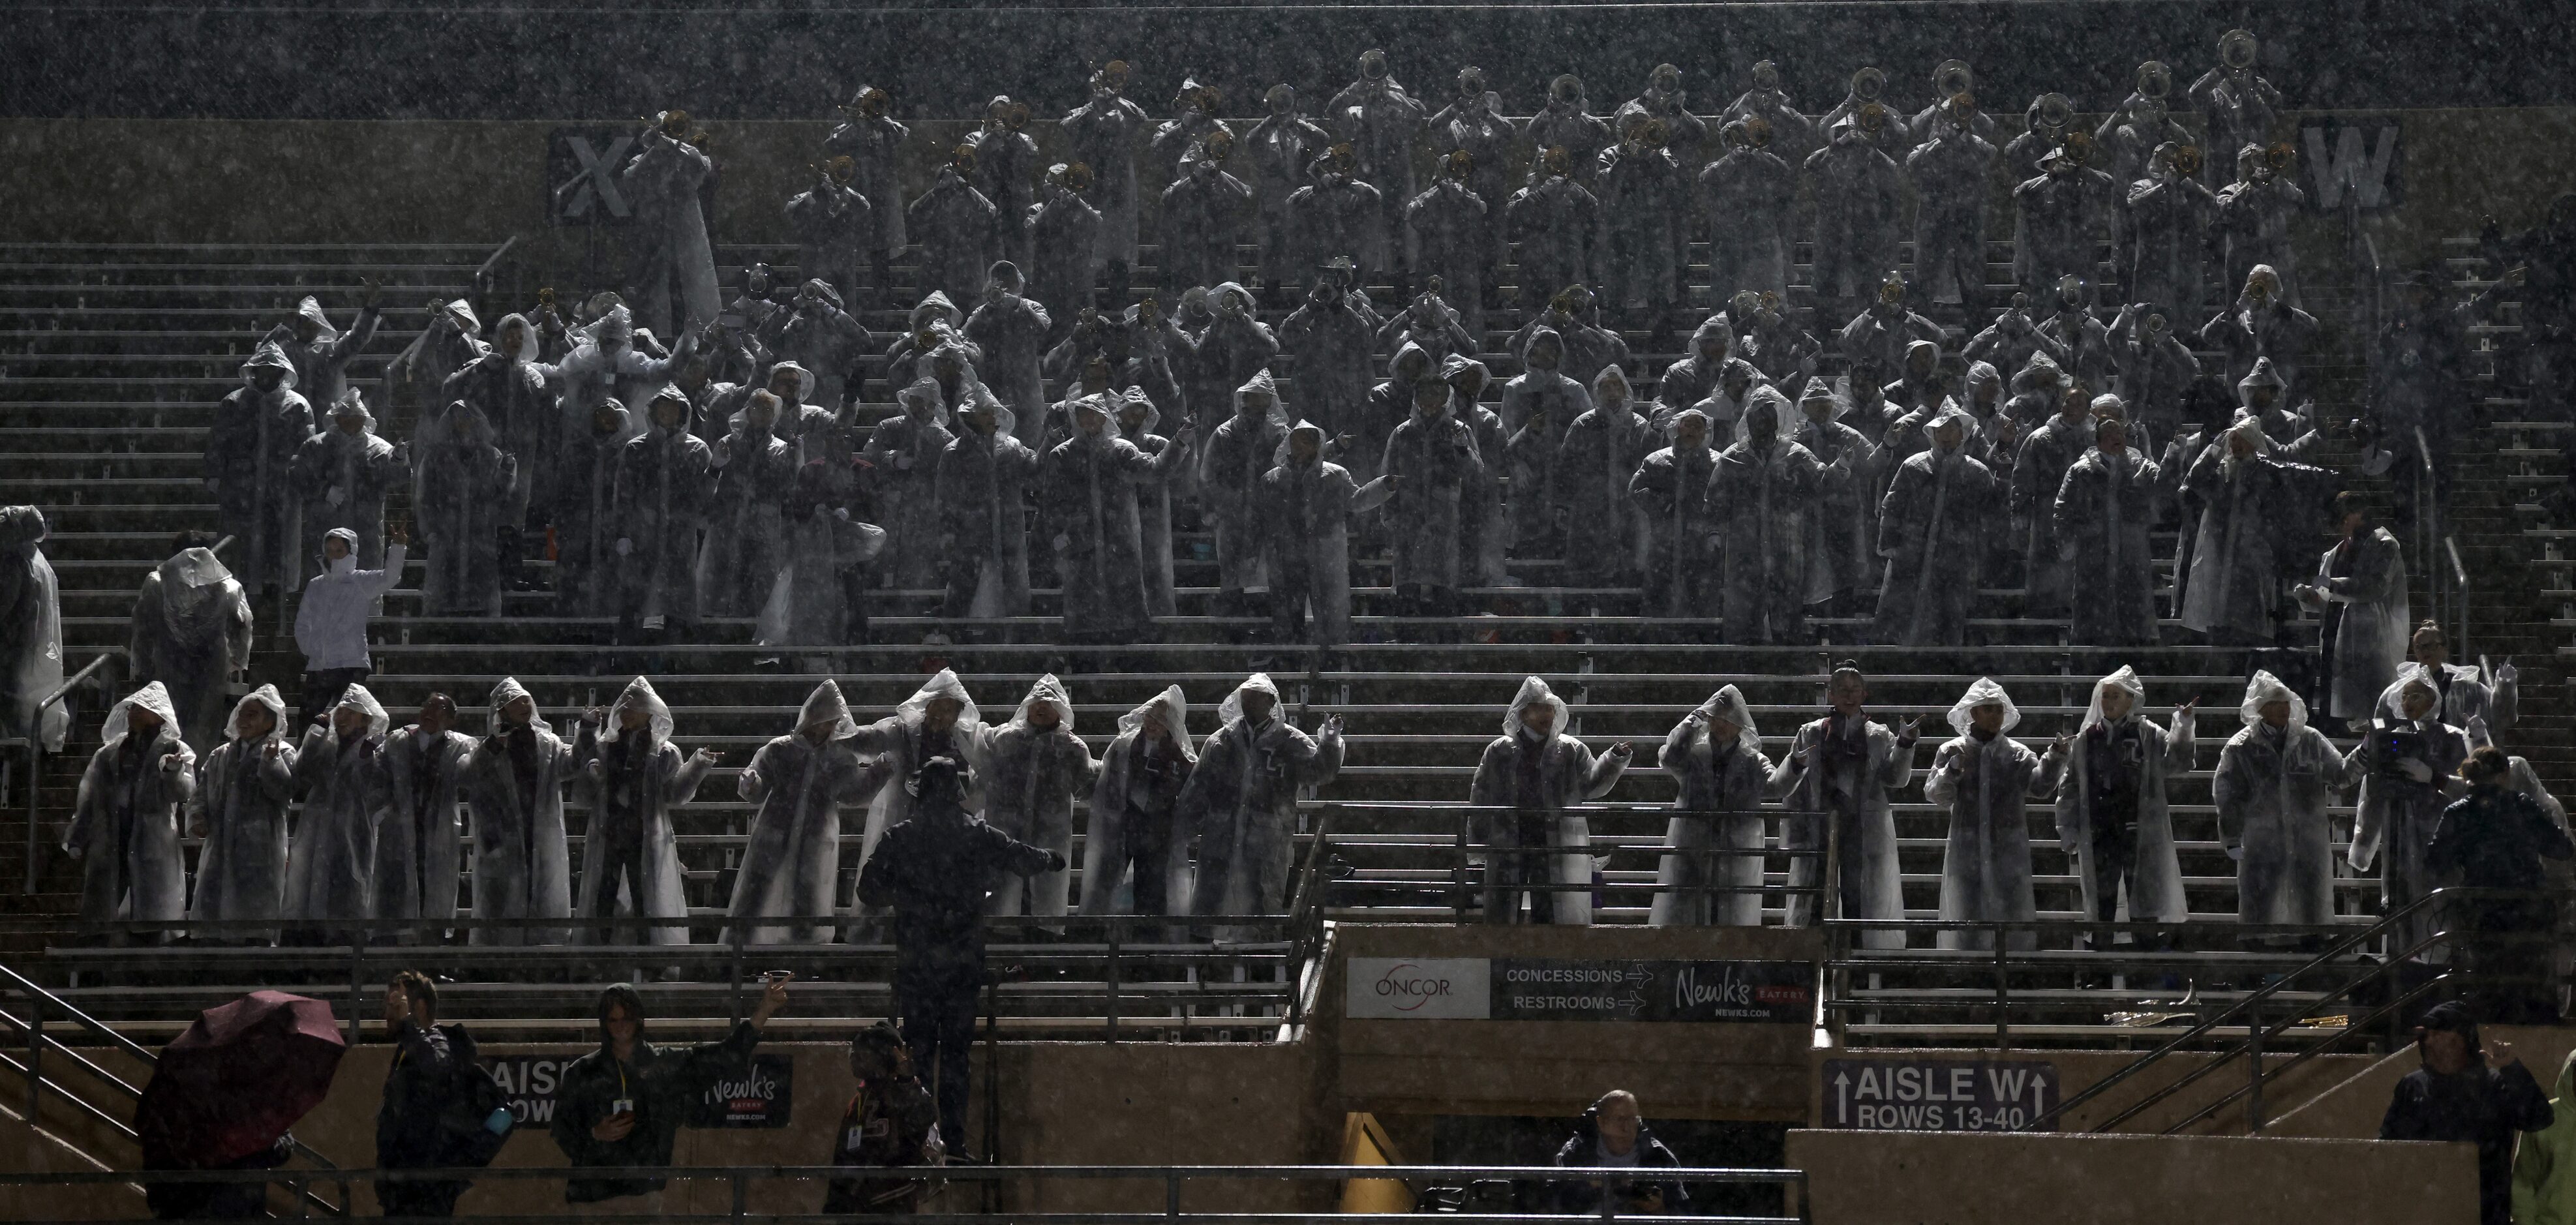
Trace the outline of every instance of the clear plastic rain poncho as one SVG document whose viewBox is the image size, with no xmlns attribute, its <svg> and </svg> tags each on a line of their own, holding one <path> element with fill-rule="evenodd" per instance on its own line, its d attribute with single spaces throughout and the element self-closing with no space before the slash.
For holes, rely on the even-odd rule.
<svg viewBox="0 0 2576 1225">
<path fill-rule="evenodd" d="M 284 913 L 305 923 L 373 917 L 372 890 L 377 821 L 387 797 L 379 756 L 391 720 L 366 687 L 352 683 L 342 692 L 324 723 L 307 728 L 296 757 L 295 772 L 303 794 L 303 806 L 294 834 L 288 867 Z M 343 736 L 338 725 L 341 711 L 355 711 L 364 720 L 353 735 Z"/>
<path fill-rule="evenodd" d="M 188 916 L 197 921 L 272 920 L 280 917 L 289 857 L 290 812 L 294 798 L 294 746 L 288 740 L 287 708 L 276 686 L 264 684 L 236 702 L 226 721 L 221 741 L 204 755 L 189 808 L 191 824 L 203 838 Z M 263 710 L 271 717 L 268 729 L 254 737 L 245 737 L 245 715 Z M 219 942 L 259 938 L 238 933 L 206 933 L 202 938 Z"/>
<path fill-rule="evenodd" d="M 1659 763 L 1681 790 L 1667 832 L 1649 921 L 1656 926 L 1759 926 L 1762 902 L 1763 858 L 1758 854 L 1732 855 L 1715 852 L 1763 849 L 1765 820 L 1758 812 L 1772 772 L 1753 715 L 1737 685 L 1725 685 L 1673 728 L 1664 742 Z M 1722 721 L 1735 727 L 1732 736 L 1721 738 L 1715 725 Z"/>
<path fill-rule="evenodd" d="M 179 919 L 184 909 L 183 859 L 178 818 L 195 787 L 194 756 L 181 739 L 175 710 L 163 685 L 154 681 L 112 706 L 101 729 L 102 747 L 93 754 L 78 788 L 73 817 L 60 847 L 83 863 L 79 916 L 85 921 Z M 161 718 L 149 744 L 129 745 L 131 726 L 128 712 L 139 707 Z"/>
</svg>

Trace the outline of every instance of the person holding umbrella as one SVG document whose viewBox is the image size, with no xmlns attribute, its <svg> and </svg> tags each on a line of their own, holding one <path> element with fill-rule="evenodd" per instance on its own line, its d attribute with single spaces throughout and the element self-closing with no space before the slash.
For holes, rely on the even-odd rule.
<svg viewBox="0 0 2576 1225">
<path fill-rule="evenodd" d="M 327 1002 L 265 989 L 201 1013 L 186 1031 L 162 1050 L 135 1106 L 134 1126 L 143 1170 L 254 1170 L 281 1167 L 296 1150 L 290 1128 L 326 1097 L 347 1044 Z M 157 1219 L 263 1218 L 268 1205 L 266 1183 L 172 1181 L 148 1185 L 145 1200 Z"/>
<path fill-rule="evenodd" d="M 786 1005 L 791 974 L 780 972 L 767 978 L 760 1004 L 722 1040 L 685 1048 L 658 1048 L 643 1040 L 645 1013 L 639 992 L 630 984 L 613 984 L 601 992 L 598 1014 L 602 1037 L 600 1048 L 567 1066 L 560 1081 L 551 1135 L 576 1173 L 565 1182 L 565 1199 L 577 1212 L 648 1216 L 661 1214 L 661 1193 L 668 1180 L 657 1176 L 620 1176 L 615 1171 L 669 1166 L 677 1130 L 714 1077 L 726 1069 L 747 1064 L 767 1022 Z"/>
</svg>

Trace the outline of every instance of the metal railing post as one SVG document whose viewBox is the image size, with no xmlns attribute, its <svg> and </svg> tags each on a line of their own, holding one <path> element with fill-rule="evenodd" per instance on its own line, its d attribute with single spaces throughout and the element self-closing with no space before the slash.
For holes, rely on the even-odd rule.
<svg viewBox="0 0 2576 1225">
<path fill-rule="evenodd" d="M 1996 1018 L 1995 1023 L 1995 1042 L 1998 1053 L 2009 1048 L 2008 936 L 2004 924 L 1996 923 L 1994 929 Z"/>
<path fill-rule="evenodd" d="M 350 998 L 347 1041 L 349 1046 L 356 1047 L 360 1040 L 360 1017 L 363 1011 L 364 989 L 364 956 L 366 933 L 362 928 L 346 928 L 350 945 Z"/>
<path fill-rule="evenodd" d="M 38 889 L 38 862 L 41 818 L 39 807 L 41 784 L 41 763 L 40 750 L 35 737 L 31 735 L 25 747 L 27 767 L 26 784 L 27 788 L 26 807 L 27 824 L 24 869 L 24 890 L 30 896 Z"/>
<path fill-rule="evenodd" d="M 2263 1126 L 2263 1029 L 2260 1003 L 2256 1002 L 2248 1012 L 2249 1032 L 2248 1058 L 2250 1067 L 2250 1083 L 2246 1118 L 2249 1135 L 2260 1134 Z"/>
<path fill-rule="evenodd" d="M 1180 1219 L 1182 1202 L 1182 1177 L 1178 1168 L 1166 1167 L 1165 1171 L 1166 1191 L 1166 1218 L 1175 1222 Z"/>
<path fill-rule="evenodd" d="M 1107 1043 L 1114 1044 L 1119 1042 L 1120 993 L 1121 971 L 1121 918 L 1111 917 L 1107 929 L 1108 954 L 1106 987 L 1107 1003 Z"/>
<path fill-rule="evenodd" d="M 29 992 L 26 1115 L 27 1125 L 32 1129 L 41 1127 L 42 1073 L 40 1067 L 43 1047 L 44 1001 L 42 994 Z"/>
<path fill-rule="evenodd" d="M 1467 900 L 1467 883 L 1469 855 L 1467 830 L 1471 817 L 1462 813 L 1459 826 L 1453 835 L 1454 862 L 1451 897 L 1453 925 L 1463 924 Z M 1489 861 L 1488 874 L 1494 869 Z"/>
<path fill-rule="evenodd" d="M 747 1190 L 744 1172 L 738 1169 L 731 1172 L 729 1179 L 731 1190 L 731 1217 L 739 1221 L 745 1217 L 747 1210 Z"/>
</svg>

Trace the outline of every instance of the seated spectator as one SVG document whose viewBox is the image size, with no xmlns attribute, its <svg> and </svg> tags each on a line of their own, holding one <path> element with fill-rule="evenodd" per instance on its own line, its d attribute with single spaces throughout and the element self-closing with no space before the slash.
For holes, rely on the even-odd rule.
<svg viewBox="0 0 2576 1225">
<path fill-rule="evenodd" d="M 1554 1162 L 1559 1167 L 1642 1168 L 1679 1168 L 1681 1161 L 1644 1126 L 1638 1098 L 1628 1090 L 1614 1090 L 1601 1096 L 1577 1122 L 1575 1131 L 1560 1148 Z M 1572 1213 L 1601 1213 L 1604 1194 L 1615 1197 L 1612 1211 L 1621 1214 L 1676 1214 L 1688 1211 L 1689 1196 L 1681 1184 L 1614 1180 L 1593 1180 L 1556 1183 L 1556 1211 Z"/>
<path fill-rule="evenodd" d="M 2511 1175 L 2517 1133 L 2539 1131 L 2552 1125 L 2556 1114 L 2537 1083 L 2507 1043 L 2499 1040 L 2483 1045 L 2466 1006 L 2454 1001 L 2438 1005 L 2424 1014 L 2414 1032 L 2422 1066 L 2399 1082 L 2378 1132 L 2381 1140 L 2465 1142 L 2478 1146 L 2480 1225 L 2511 1225 Z"/>
<path fill-rule="evenodd" d="M 600 1000 L 601 1047 L 563 1069 L 550 1133 L 570 1165 L 589 1174 L 566 1179 L 565 1199 L 577 1212 L 589 1205 L 604 1205 L 597 1211 L 646 1216 L 662 1214 L 661 1193 L 667 1180 L 660 1177 L 619 1177 L 615 1170 L 670 1166 L 676 1132 L 718 1072 L 748 1061 L 767 1022 L 787 1003 L 788 974 L 769 978 L 759 1005 L 723 1040 L 685 1048 L 658 1048 L 643 1040 L 644 1014 L 641 997 L 632 985 L 620 983 L 603 990 Z"/>
<path fill-rule="evenodd" d="M 2576 858 L 2576 846 L 2560 823 L 2535 799 L 2511 787 L 2511 763 L 2502 751 L 2491 746 L 2475 750 L 2457 771 L 2469 785 L 2468 795 L 2452 802 L 2440 813 L 2424 857 L 2436 883 L 2453 881 L 2473 889 L 2536 890 L 2547 886 L 2541 860 Z M 2548 1024 L 2557 1021 L 2552 949 L 2546 938 L 2555 922 L 2556 904 L 2546 897 L 2478 897 L 2467 904 L 2466 928 L 2465 960 L 2476 995 L 2487 1003 L 2486 1016 L 2518 1023 Z"/>
<path fill-rule="evenodd" d="M 853 1037 L 850 1050 L 850 1071 L 859 1084 L 837 1128 L 831 1164 L 872 1170 L 937 1165 L 945 1158 L 935 1103 L 916 1075 L 911 1053 L 893 1024 L 882 1021 Z M 834 1179 L 828 1185 L 822 1212 L 828 1215 L 913 1213 L 928 1188 L 922 1179 L 905 1177 L 851 1177 Z"/>
</svg>

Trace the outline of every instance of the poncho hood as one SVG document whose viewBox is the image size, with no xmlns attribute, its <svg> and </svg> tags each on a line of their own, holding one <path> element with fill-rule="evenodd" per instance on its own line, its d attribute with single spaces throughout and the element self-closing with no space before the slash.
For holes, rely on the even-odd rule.
<svg viewBox="0 0 2576 1225">
<path fill-rule="evenodd" d="M 519 698 L 533 698 L 528 690 L 513 677 L 503 677 L 491 690 L 488 701 L 489 734 L 498 735 L 505 729 L 502 711 Z M 540 709 L 532 714 L 529 726 L 537 730 L 552 732 L 551 726 L 544 718 Z"/>
<path fill-rule="evenodd" d="M 607 719 L 596 737 L 601 744 L 615 744 L 624 736 L 620 713 L 626 709 L 639 708 L 647 712 L 647 747 L 653 747 L 668 742 L 674 728 L 674 720 L 667 705 L 646 678 L 639 676 L 632 679 L 609 710 Z"/>
<path fill-rule="evenodd" d="M 2267 670 L 2257 670 L 2249 681 L 2240 709 L 2240 720 L 2248 727 L 2262 726 L 2261 708 L 2274 701 L 2286 701 L 2291 709 L 2286 726 L 2293 729 L 2306 727 L 2308 720 L 2308 709 L 2305 702 L 2296 692 Z"/>
<path fill-rule="evenodd" d="M 812 690 L 802 704 L 796 726 L 797 733 L 817 723 L 829 722 L 833 728 L 829 740 L 838 741 L 856 736 L 860 730 L 851 715 L 850 709 L 836 681 L 826 678 Z"/>
<path fill-rule="evenodd" d="M 1967 736 L 1972 726 L 1972 711 L 1980 706 L 1999 705 L 2005 710 L 2000 732 L 2009 733 L 2020 721 L 2021 713 L 2000 684 L 1989 677 L 1980 677 L 1948 712 L 1948 722 L 1958 735 Z"/>
<path fill-rule="evenodd" d="M 1231 726 L 1243 720 L 1242 694 L 1247 691 L 1261 692 L 1269 695 L 1273 701 L 1273 718 L 1277 717 L 1278 689 L 1266 673 L 1255 673 L 1250 676 L 1221 702 L 1219 710 L 1219 721 L 1221 726 Z"/>
<path fill-rule="evenodd" d="M 266 709 L 272 717 L 271 729 L 255 744 L 263 745 L 282 741 L 287 731 L 286 707 L 278 690 L 273 684 L 263 684 L 237 702 L 227 720 L 225 733 L 228 740 L 237 741 L 242 740 L 242 721 L 245 715 L 255 709 Z"/>
<path fill-rule="evenodd" d="M 129 730 L 127 716 L 129 708 L 139 707 L 158 716 L 162 722 L 162 734 L 176 739 L 181 730 L 173 701 L 162 682 L 156 680 L 141 687 L 111 707 L 102 726 L 101 738 L 105 749 L 115 749 L 126 740 Z"/>
<path fill-rule="evenodd" d="M 1542 739 L 1550 739 L 1565 734 L 1570 722 L 1567 705 L 1540 677 L 1526 677 L 1509 706 L 1502 722 L 1502 733 L 1508 737 L 1519 737 L 1525 734 L 1523 712 L 1534 705 L 1543 705 L 1551 712 Z"/>
<path fill-rule="evenodd" d="M 1074 731 L 1074 708 L 1066 688 L 1056 676 L 1050 673 L 1041 676 L 1032 686 L 1010 719 L 1008 726 L 1022 728 L 1030 726 L 1029 714 L 1037 706 L 1049 706 L 1056 710 L 1060 728 L 1067 733 Z"/>
<path fill-rule="evenodd" d="M 2133 718 L 2144 709 L 2145 688 L 2133 666 L 2124 665 L 2120 669 L 2098 681 L 2093 689 L 2090 704 L 2081 724 L 2081 730 L 2088 731 L 2096 725 L 2107 723 L 2104 700 L 2107 691 L 2118 690 L 2128 693 L 2131 700 L 2130 714 Z"/>
</svg>

